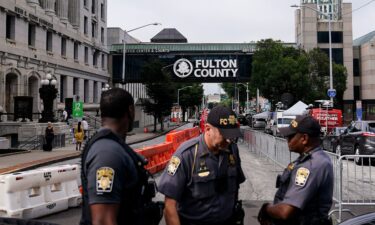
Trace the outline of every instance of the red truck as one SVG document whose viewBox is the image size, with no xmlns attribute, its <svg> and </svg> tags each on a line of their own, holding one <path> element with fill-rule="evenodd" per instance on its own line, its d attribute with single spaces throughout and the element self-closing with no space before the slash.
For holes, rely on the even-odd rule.
<svg viewBox="0 0 375 225">
<path fill-rule="evenodd" d="M 329 133 L 332 132 L 335 127 L 341 127 L 343 126 L 342 115 L 342 111 L 338 109 L 328 108 L 311 108 L 313 109 L 309 109 L 309 115 L 310 115 L 319 121 L 319 123 L 321 126 L 323 131 L 328 130 L 325 132 Z"/>
</svg>

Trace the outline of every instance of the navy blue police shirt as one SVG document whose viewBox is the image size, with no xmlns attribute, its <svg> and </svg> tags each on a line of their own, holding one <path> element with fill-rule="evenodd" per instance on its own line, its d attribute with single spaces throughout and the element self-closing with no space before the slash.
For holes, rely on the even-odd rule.
<svg viewBox="0 0 375 225">
<path fill-rule="evenodd" d="M 293 206 L 301 210 L 301 215 L 312 215 L 327 216 L 332 204 L 333 186 L 333 170 L 332 163 L 328 155 L 319 147 L 310 151 L 309 153 L 302 155 L 295 161 L 289 165 L 279 179 L 280 186 L 275 196 L 274 204 L 283 203 Z"/>
<path fill-rule="evenodd" d="M 124 198 L 124 193 L 135 186 L 138 180 L 137 170 L 132 159 L 125 151 L 121 145 L 113 140 L 107 139 L 100 139 L 93 144 L 87 156 L 86 161 L 83 168 L 87 178 L 88 205 L 95 204 L 132 204 L 130 203 L 124 203 L 120 201 Z"/>
<path fill-rule="evenodd" d="M 245 178 L 241 166 L 237 145 L 231 143 L 230 150 L 220 151 L 218 157 L 209 151 L 204 141 L 203 135 L 185 142 L 178 148 L 161 176 L 158 186 L 158 190 L 164 195 L 177 201 L 177 208 L 179 216 L 191 222 L 210 223 L 217 223 L 225 221 L 232 215 L 235 202 L 238 192 L 239 184 L 245 181 Z"/>
</svg>

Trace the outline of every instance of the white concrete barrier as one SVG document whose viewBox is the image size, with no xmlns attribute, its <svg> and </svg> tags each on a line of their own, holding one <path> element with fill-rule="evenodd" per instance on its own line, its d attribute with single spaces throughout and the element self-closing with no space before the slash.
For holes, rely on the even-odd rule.
<svg viewBox="0 0 375 225">
<path fill-rule="evenodd" d="M 9 149 L 10 147 L 10 140 L 4 137 L 0 137 L 0 149 Z"/>
<path fill-rule="evenodd" d="M 0 177 L 0 217 L 6 217 L 30 219 L 39 217 L 68 209 L 70 207 L 75 207 L 81 204 L 82 197 L 81 196 L 78 185 L 79 169 L 78 165 L 64 165 L 60 166 L 46 168 L 10 174 L 2 175 Z"/>
</svg>

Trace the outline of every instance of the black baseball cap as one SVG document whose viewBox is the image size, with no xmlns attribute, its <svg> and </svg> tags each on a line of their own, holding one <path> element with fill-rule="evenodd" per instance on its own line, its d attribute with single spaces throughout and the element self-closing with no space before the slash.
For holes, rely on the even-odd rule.
<svg viewBox="0 0 375 225">
<path fill-rule="evenodd" d="M 307 115 L 301 115 L 296 117 L 296 119 L 292 120 L 289 126 L 290 127 L 279 128 L 279 132 L 284 136 L 287 137 L 293 135 L 297 133 L 304 133 L 315 137 L 319 136 L 321 131 L 321 127 L 317 120 L 311 116 Z"/>
<path fill-rule="evenodd" d="M 227 139 L 232 139 L 237 138 L 242 136 L 237 120 L 236 114 L 230 109 L 226 107 L 222 106 L 217 106 L 212 109 L 208 115 L 207 119 L 207 123 L 208 123 L 217 128 L 218 128 L 223 137 Z"/>
</svg>

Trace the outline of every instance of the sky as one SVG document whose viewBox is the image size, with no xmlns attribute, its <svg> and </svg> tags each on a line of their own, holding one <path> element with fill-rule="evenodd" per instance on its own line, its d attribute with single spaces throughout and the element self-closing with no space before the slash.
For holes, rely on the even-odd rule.
<svg viewBox="0 0 375 225">
<path fill-rule="evenodd" d="M 157 22 L 163 24 L 159 26 L 150 26 L 131 32 L 130 34 L 143 42 L 147 42 L 160 31 L 165 28 L 176 28 L 187 38 L 189 43 L 241 43 L 254 41 L 269 38 L 286 42 L 295 42 L 294 14 L 295 8 L 289 7 L 294 4 L 299 4 L 301 0 L 233 0 L 229 1 L 219 0 L 191 0 L 187 1 L 175 0 L 108 0 L 108 16 L 107 27 L 119 27 L 126 30 L 130 30 L 146 24 Z M 352 2 L 353 16 L 353 38 L 355 39 L 375 30 L 375 0 L 344 0 L 344 3 Z M 205 94 L 220 92 L 217 84 L 204 85 Z"/>
</svg>

